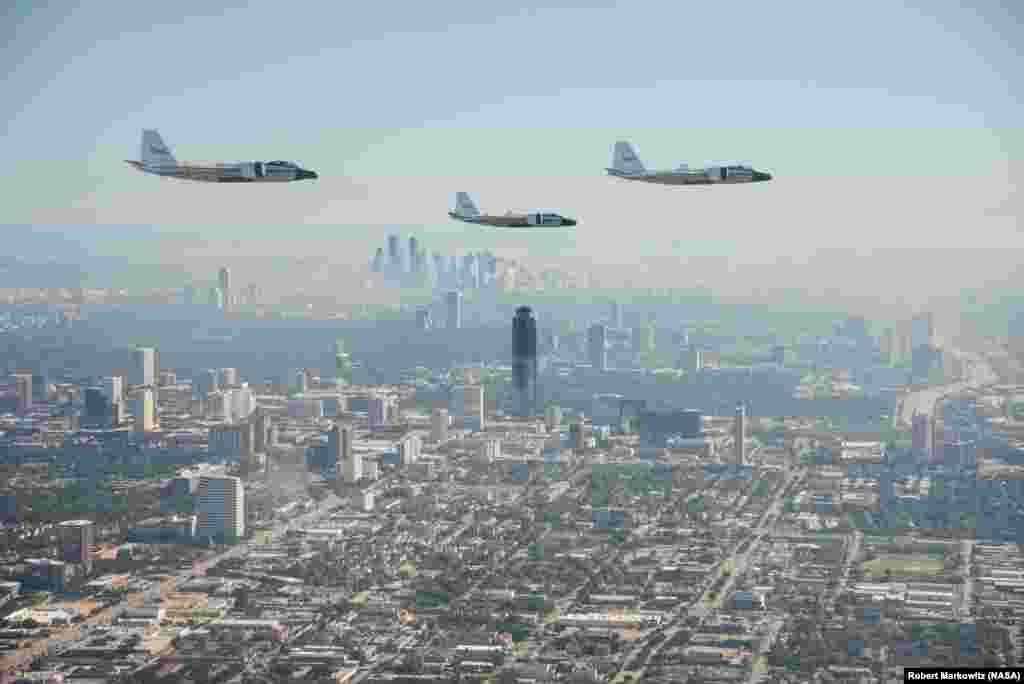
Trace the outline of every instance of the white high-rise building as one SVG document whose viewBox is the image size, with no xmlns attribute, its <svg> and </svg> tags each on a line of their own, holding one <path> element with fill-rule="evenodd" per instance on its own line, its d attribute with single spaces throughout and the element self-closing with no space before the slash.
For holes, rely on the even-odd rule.
<svg viewBox="0 0 1024 684">
<path fill-rule="evenodd" d="M 364 478 L 363 457 L 362 453 L 353 450 L 349 459 L 343 462 L 342 475 L 346 483 L 355 483 Z"/>
<path fill-rule="evenodd" d="M 130 384 L 137 386 L 156 386 L 156 350 L 152 348 L 139 348 L 135 350 L 133 357 L 133 364 L 129 380 Z"/>
<path fill-rule="evenodd" d="M 244 491 L 242 480 L 237 477 L 204 475 L 200 477 L 197 492 L 196 510 L 198 514 L 197 529 L 197 536 L 222 539 L 226 536 L 233 536 L 240 540 L 245 534 L 245 514 Z"/>
<path fill-rule="evenodd" d="M 421 437 L 415 435 L 409 435 L 402 439 L 400 446 L 401 461 L 403 465 L 410 465 L 415 464 L 419 460 L 422 443 Z"/>
<path fill-rule="evenodd" d="M 120 403 L 124 397 L 123 384 L 121 376 L 105 377 L 102 383 L 102 389 L 103 395 L 111 404 Z"/>
</svg>

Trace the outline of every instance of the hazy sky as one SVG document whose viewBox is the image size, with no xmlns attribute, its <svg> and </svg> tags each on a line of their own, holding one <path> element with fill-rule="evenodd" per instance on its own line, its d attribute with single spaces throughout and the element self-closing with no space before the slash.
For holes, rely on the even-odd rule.
<svg viewBox="0 0 1024 684">
<path fill-rule="evenodd" d="M 421 238 L 453 236 L 444 216 L 455 190 L 473 191 L 484 210 L 550 208 L 579 218 L 575 236 L 524 240 L 539 252 L 624 264 L 642 255 L 731 254 L 744 263 L 842 245 L 1024 248 L 1018 180 L 1024 167 L 1022 15 L 1015 0 L 962 3 L 949 0 L 830 2 L 604 2 L 546 6 L 485 0 L 429 2 L 180 2 L 169 3 L 20 3 L 0 19 L 0 57 L 8 67 L 0 107 L 4 224 L 70 224 L 87 239 L 85 224 L 253 225 L 256 236 L 302 237 L 302 224 L 335 224 L 379 244 L 388 224 L 417 224 Z M 321 181 L 278 185 L 203 185 L 143 176 L 122 162 L 136 158 L 142 127 L 158 127 L 180 160 L 292 159 L 321 173 Z M 614 139 L 629 138 L 650 167 L 744 160 L 775 174 L 775 182 L 748 187 L 674 188 L 638 185 L 603 177 Z"/>
</svg>

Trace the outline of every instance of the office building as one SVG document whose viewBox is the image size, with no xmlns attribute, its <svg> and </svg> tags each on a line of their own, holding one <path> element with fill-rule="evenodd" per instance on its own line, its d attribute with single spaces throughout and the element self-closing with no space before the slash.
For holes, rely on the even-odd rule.
<svg viewBox="0 0 1024 684">
<path fill-rule="evenodd" d="M 66 563 L 88 563 L 92 560 L 95 541 L 95 534 L 93 522 L 86 520 L 73 520 L 63 522 L 58 525 L 58 535 L 60 546 L 60 560 Z"/>
<path fill-rule="evenodd" d="M 129 377 L 129 383 L 133 386 L 148 386 L 152 387 L 156 386 L 157 371 L 156 366 L 156 350 L 152 348 L 139 348 L 134 351 L 132 364 Z"/>
<path fill-rule="evenodd" d="M 16 409 L 19 414 L 27 413 L 31 408 L 33 393 L 33 380 L 31 372 L 25 371 L 14 374 L 15 389 L 16 395 Z"/>
<path fill-rule="evenodd" d="M 538 374 L 537 357 L 537 326 L 531 308 L 524 306 L 517 309 L 513 321 L 513 381 L 520 398 L 520 416 L 525 418 L 533 416 L 537 409 Z"/>
<path fill-rule="evenodd" d="M 601 324 L 594 324 L 588 330 L 587 341 L 588 359 L 593 369 L 602 372 L 607 371 L 607 327 Z"/>
<path fill-rule="evenodd" d="M 437 444 L 441 444 L 447 442 L 448 438 L 449 416 L 448 411 L 444 409 L 434 409 L 432 413 L 431 424 L 431 441 Z"/>
<path fill-rule="evenodd" d="M 253 416 L 253 452 L 262 454 L 265 453 L 269 442 L 269 431 L 271 427 L 270 417 L 262 411 L 257 411 Z"/>
<path fill-rule="evenodd" d="M 586 429 L 584 416 L 580 413 L 575 422 L 573 428 L 574 438 L 575 436 L 574 447 L 578 453 L 584 451 L 586 447 Z"/>
<path fill-rule="evenodd" d="M 295 380 L 295 389 L 298 394 L 306 394 L 309 390 L 309 375 L 305 368 L 296 372 L 294 380 Z"/>
<path fill-rule="evenodd" d="M 159 370 L 156 384 L 160 387 L 172 386 L 177 384 L 177 376 L 174 370 Z"/>
<path fill-rule="evenodd" d="M 218 288 L 222 294 L 221 309 L 228 312 L 232 309 L 234 301 L 234 294 L 231 288 L 231 280 L 230 269 L 227 267 L 220 267 L 218 274 Z"/>
<path fill-rule="evenodd" d="M 407 435 L 401 441 L 399 445 L 399 449 L 402 465 L 413 465 L 419 461 L 422 447 L 422 441 L 420 437 L 416 435 Z"/>
<path fill-rule="evenodd" d="M 353 366 L 346 345 L 345 340 L 338 338 L 335 343 L 335 354 L 334 356 L 336 385 L 344 385 L 351 384 L 353 379 Z"/>
<path fill-rule="evenodd" d="M 619 302 L 615 301 L 610 302 L 609 321 L 609 325 L 614 329 L 618 330 L 623 328 L 623 323 L 622 308 Z"/>
<path fill-rule="evenodd" d="M 416 327 L 420 330 L 427 330 L 432 327 L 432 323 L 430 311 L 428 308 L 420 308 L 416 313 Z"/>
<path fill-rule="evenodd" d="M 384 252 L 383 248 L 377 248 L 377 249 L 371 264 L 371 270 L 376 273 L 382 272 L 384 264 Z"/>
<path fill-rule="evenodd" d="M 134 417 L 135 432 L 152 432 L 155 428 L 155 414 L 154 393 L 152 389 L 148 387 L 144 387 L 133 392 L 133 400 L 131 410 Z"/>
<path fill-rule="evenodd" d="M 930 419 L 927 414 L 915 414 L 912 418 L 912 447 L 915 452 L 926 457 L 932 452 L 932 428 Z"/>
<path fill-rule="evenodd" d="M 200 476 L 196 497 L 197 525 L 197 536 L 217 540 L 240 540 L 245 535 L 245 497 L 242 481 L 239 477 L 219 476 Z"/>
<path fill-rule="evenodd" d="M 419 256 L 418 241 L 415 236 L 411 236 L 408 241 L 409 257 L 409 272 L 414 274 L 419 272 Z"/>
<path fill-rule="evenodd" d="M 368 414 L 368 423 L 371 430 L 377 429 L 385 425 L 387 418 L 387 403 L 383 397 L 373 397 L 369 399 Z"/>
<path fill-rule="evenodd" d="M 734 443 L 734 464 L 741 465 L 745 463 L 746 416 L 746 406 L 741 402 L 737 404 L 734 415 L 733 437 Z"/>
<path fill-rule="evenodd" d="M 484 418 L 485 402 L 484 387 L 479 385 L 456 386 L 455 391 L 461 395 L 461 407 L 463 414 L 463 421 L 466 428 L 472 430 L 482 430 L 484 426 Z"/>
<path fill-rule="evenodd" d="M 399 235 L 388 235 L 388 253 L 391 270 L 396 273 L 402 271 L 402 259 L 399 244 Z"/>
<path fill-rule="evenodd" d="M 448 329 L 460 329 L 462 326 L 462 316 L 463 296 L 461 292 L 453 290 L 446 294 L 447 326 Z"/>
<path fill-rule="evenodd" d="M 235 387 L 239 385 L 239 374 L 237 368 L 222 368 L 220 371 L 220 389 Z"/>
</svg>

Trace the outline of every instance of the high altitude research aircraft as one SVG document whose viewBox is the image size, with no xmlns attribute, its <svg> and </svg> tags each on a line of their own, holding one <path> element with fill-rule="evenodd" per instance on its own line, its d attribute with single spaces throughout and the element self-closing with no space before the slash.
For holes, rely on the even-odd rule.
<svg viewBox="0 0 1024 684">
<path fill-rule="evenodd" d="M 191 163 L 180 163 L 175 158 L 156 130 L 147 129 L 142 131 L 141 151 L 141 161 L 125 160 L 128 164 L 140 171 L 156 175 L 187 180 L 222 183 L 257 182 L 284 182 L 319 178 L 316 172 L 304 169 L 292 162 L 285 161 L 224 163 L 202 165 Z"/>
<path fill-rule="evenodd" d="M 674 170 L 648 171 L 629 143 L 624 141 L 619 141 L 614 144 L 612 167 L 606 169 L 609 176 L 630 180 L 669 185 L 705 185 L 762 182 L 772 180 L 771 174 L 754 170 L 752 167 L 740 164 L 708 165 L 701 169 L 691 169 L 684 163 Z"/>
<path fill-rule="evenodd" d="M 577 224 L 576 220 L 562 216 L 556 213 L 533 212 L 524 214 L 509 212 L 504 215 L 482 215 L 468 193 L 458 192 L 456 196 L 456 209 L 449 212 L 449 216 L 454 219 L 469 223 L 499 227 L 522 228 L 573 226 Z"/>
</svg>

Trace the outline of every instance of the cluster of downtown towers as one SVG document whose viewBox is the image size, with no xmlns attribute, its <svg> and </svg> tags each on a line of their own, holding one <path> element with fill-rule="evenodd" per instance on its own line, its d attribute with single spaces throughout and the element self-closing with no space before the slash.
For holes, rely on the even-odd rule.
<svg viewBox="0 0 1024 684">
<path fill-rule="evenodd" d="M 385 274 L 405 284 L 416 285 L 424 278 L 436 286 L 465 289 L 485 288 L 494 283 L 497 275 L 497 258 L 489 252 L 472 253 L 464 255 L 460 261 L 453 255 L 447 257 L 437 252 L 433 252 L 432 259 L 428 259 L 426 250 L 420 247 L 416 236 L 408 239 L 408 258 L 402 252 L 400 235 L 389 235 L 386 256 L 383 248 L 378 248 L 371 263 L 371 271 Z"/>
</svg>

